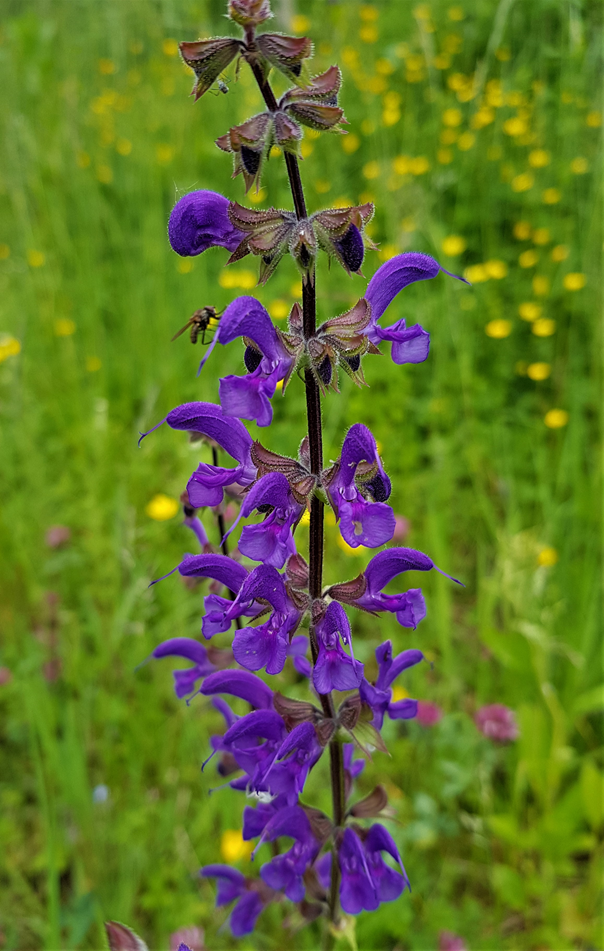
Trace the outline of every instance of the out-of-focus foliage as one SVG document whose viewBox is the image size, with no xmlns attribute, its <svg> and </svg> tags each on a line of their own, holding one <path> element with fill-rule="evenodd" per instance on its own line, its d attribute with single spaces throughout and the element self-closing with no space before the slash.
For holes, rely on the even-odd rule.
<svg viewBox="0 0 605 952">
<path fill-rule="evenodd" d="M 348 136 L 304 137 L 302 170 L 310 208 L 372 199 L 378 207 L 370 235 L 381 249 L 366 256 L 366 277 L 398 250 L 425 250 L 472 281 L 472 289 L 444 277 L 406 289 L 390 310 L 431 330 L 431 356 L 426 364 L 401 368 L 377 357 L 365 360 L 369 392 L 343 381 L 343 397 L 325 400 L 327 455 L 335 457 L 346 426 L 360 418 L 375 431 L 395 487 L 394 507 L 410 521 L 408 541 L 467 584 L 460 592 L 442 577 L 409 580 L 424 587 L 430 614 L 415 633 L 356 615 L 356 649 L 369 666 L 377 642 L 391 636 L 397 647 L 418 646 L 435 665 L 410 674 L 405 690 L 445 710 L 435 727 L 390 725 L 390 759 L 378 753 L 358 784 L 362 795 L 386 777 L 413 894 L 356 920 L 358 948 L 435 949 L 440 929 L 462 935 L 470 949 L 586 949 L 603 947 L 599 921 L 603 818 L 600 737 L 599 428 L 601 195 L 600 7 L 590 2 L 357 3 L 317 2 L 276 4 L 278 28 L 310 33 L 316 44 L 316 72 L 337 61 L 343 67 Z M 199 771 L 218 717 L 199 697 L 189 708 L 174 700 L 167 663 L 134 669 L 163 638 L 197 633 L 203 588 L 187 589 L 174 577 L 149 590 L 147 582 L 171 569 L 192 543 L 173 506 L 199 456 L 181 435 L 161 429 L 136 449 L 137 434 L 185 399 L 216 400 L 218 375 L 242 360 L 236 345 L 214 356 L 197 380 L 199 350 L 170 336 L 202 305 L 222 306 L 255 284 L 255 262 L 225 268 L 220 249 L 193 260 L 177 259 L 166 241 L 167 216 L 177 196 L 199 186 L 244 199 L 213 139 L 258 110 L 260 99 L 245 68 L 228 74 L 229 93 L 188 99 L 192 77 L 177 58 L 177 40 L 228 32 L 221 2 L 6 2 L 1 30 L 0 296 L 1 542 L 0 944 L 9 949 L 96 949 L 103 943 L 102 919 L 126 921 L 157 950 L 179 926 L 203 926 L 209 948 L 236 948 L 213 908 L 213 887 L 194 876 L 201 863 L 248 858 L 230 831 L 239 826 L 239 794 L 208 792 L 220 782 L 213 770 Z M 305 927 L 277 905 L 239 949 L 318 948 L 319 926 Z M 318 277 L 321 318 L 343 311 L 363 293 L 365 280 L 322 265 Z M 479 705 L 500 702 L 517 711 L 519 740 L 500 749 L 479 734 L 472 718 Z M 303 400 L 295 381 L 276 409 L 273 448 L 293 452 L 303 432 Z M 287 261 L 259 295 L 276 319 L 284 319 L 299 290 L 295 266 Z M 328 527 L 326 582 L 360 572 L 366 554 L 344 552 Z M 271 159 L 257 203 L 290 207 L 283 162 Z M 310 781 L 318 804 L 326 798 L 324 775 Z M 47 539 L 53 524 L 72 530 Z"/>
</svg>

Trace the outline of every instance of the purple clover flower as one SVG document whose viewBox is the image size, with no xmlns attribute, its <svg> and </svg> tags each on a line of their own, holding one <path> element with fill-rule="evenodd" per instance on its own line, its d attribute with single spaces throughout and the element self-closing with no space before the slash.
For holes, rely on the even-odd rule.
<svg viewBox="0 0 605 952">
<path fill-rule="evenodd" d="M 415 649 L 409 649 L 392 658 L 392 644 L 389 639 L 379 646 L 375 653 L 379 671 L 375 684 L 371 684 L 364 678 L 360 686 L 360 698 L 374 711 L 373 724 L 380 731 L 386 713 L 391 720 L 415 718 L 417 712 L 417 701 L 408 698 L 393 703 L 391 685 L 398 675 L 408 668 L 417 664 L 424 659 L 423 653 Z"/>
<path fill-rule="evenodd" d="M 416 252 L 407 252 L 392 258 L 380 267 L 369 282 L 365 296 L 371 307 L 371 323 L 366 333 L 370 341 L 376 345 L 383 341 L 391 342 L 391 357 L 396 364 L 415 363 L 423 362 L 428 356 L 430 341 L 430 336 L 418 323 L 407 328 L 405 319 L 399 320 L 385 330 L 377 323 L 389 305 L 399 292 L 411 283 L 436 277 L 440 271 L 466 283 L 466 280 L 445 270 L 429 255 Z"/>
<path fill-rule="evenodd" d="M 259 426 L 268 426 L 272 420 L 273 410 L 270 402 L 280 381 L 287 381 L 295 362 L 284 346 L 279 332 L 275 327 L 268 313 L 259 301 L 250 296 L 241 296 L 229 305 L 220 319 L 219 325 L 212 342 L 200 365 L 200 371 L 210 356 L 216 344 L 226 345 L 240 337 L 245 339 L 244 363 L 248 372 L 245 376 L 228 376 L 220 380 L 219 395 L 223 412 L 228 415 L 256 421 Z"/>
<path fill-rule="evenodd" d="M 517 739 L 519 735 L 519 731 L 514 711 L 502 704 L 492 704 L 481 707 L 475 714 L 475 723 L 482 734 L 492 740 L 503 743 L 511 742 Z"/>
<path fill-rule="evenodd" d="M 374 547 L 384 544 L 392 538 L 395 528 L 395 519 L 392 509 L 385 502 L 391 494 L 391 485 L 378 454 L 376 442 L 370 430 L 362 424 L 354 424 L 348 431 L 344 441 L 339 464 L 327 487 L 331 503 L 340 522 L 340 530 L 343 537 L 350 546 L 355 548 L 361 545 Z"/>
<path fill-rule="evenodd" d="M 195 256 L 214 246 L 220 246 L 233 253 L 244 237 L 243 233 L 233 226 L 228 216 L 229 200 L 220 194 L 209 190 L 198 190 L 187 194 L 180 199 L 172 210 L 169 221 L 168 232 L 170 244 L 175 252 L 181 256 Z"/>
<path fill-rule="evenodd" d="M 364 666 L 355 660 L 352 654 L 352 639 L 350 625 L 346 613 L 340 604 L 335 601 L 329 604 L 326 613 L 316 627 L 318 647 L 318 656 L 313 672 L 313 684 L 318 694 L 328 694 L 331 690 L 345 691 L 355 689 L 361 684 Z M 341 641 L 350 646 L 351 656 L 345 653 Z"/>
</svg>

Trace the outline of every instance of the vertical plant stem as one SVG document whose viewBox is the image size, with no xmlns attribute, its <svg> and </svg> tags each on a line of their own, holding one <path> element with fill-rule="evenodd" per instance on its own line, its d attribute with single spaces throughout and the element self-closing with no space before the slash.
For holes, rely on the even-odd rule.
<svg viewBox="0 0 605 952">
<path fill-rule="evenodd" d="M 321 398 L 318 384 L 310 368 L 305 368 L 305 387 L 311 472 L 318 477 L 323 469 L 323 455 Z M 314 494 L 311 501 L 309 540 L 309 591 L 312 600 L 321 598 L 322 588 L 324 533 L 324 502 Z M 334 825 L 336 829 L 343 827 L 345 816 L 345 792 L 342 744 L 334 739 L 329 744 L 331 783 Z M 316 301 L 315 270 L 309 270 L 304 278 L 302 292 L 303 316 L 303 334 L 306 340 L 314 336 L 316 329 Z M 294 154 L 285 151 L 284 155 L 297 219 L 307 218 L 307 213 L 298 160 Z M 339 913 L 339 894 L 340 872 L 336 848 L 333 844 L 330 894 L 329 898 L 330 918 L 336 923 Z M 274 94 L 258 63 L 253 58 L 249 63 L 267 107 L 272 112 L 279 108 Z M 331 693 L 319 697 L 326 717 L 334 718 L 335 710 Z M 311 621 L 309 631 L 313 663 L 317 662 L 318 648 L 314 626 Z"/>
</svg>

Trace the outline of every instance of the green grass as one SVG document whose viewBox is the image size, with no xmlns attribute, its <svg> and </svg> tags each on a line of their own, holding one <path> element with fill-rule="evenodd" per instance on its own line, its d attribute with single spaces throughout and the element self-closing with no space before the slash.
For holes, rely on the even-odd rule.
<svg viewBox="0 0 605 952">
<path fill-rule="evenodd" d="M 312 210 L 344 198 L 377 202 L 372 237 L 383 250 L 365 256 L 365 280 L 319 264 L 318 285 L 322 319 L 341 311 L 363 294 L 367 280 L 385 257 L 406 249 L 427 251 L 453 271 L 497 260 L 502 277 L 476 281 L 472 290 L 444 276 L 406 289 L 388 315 L 421 322 L 433 335 L 426 364 L 396 368 L 387 357 L 364 361 L 370 390 L 357 391 L 348 382 L 325 402 L 326 454 L 334 459 L 347 425 L 363 419 L 378 437 L 394 487 L 393 506 L 412 523 L 408 540 L 467 584 L 461 591 L 441 577 L 409 580 L 425 589 L 429 615 L 416 633 L 355 615 L 356 646 L 363 661 L 385 637 L 422 648 L 436 662 L 412 673 L 404 684 L 410 695 L 438 702 L 447 713 L 434 729 L 391 725 L 385 735 L 392 757 L 376 756 L 358 783 L 361 796 L 386 775 L 399 823 L 394 825 L 414 893 L 357 919 L 358 948 L 435 949 L 441 928 L 463 935 L 470 949 L 588 949 L 601 947 L 602 809 L 600 579 L 600 149 L 600 9 L 595 3 L 434 3 L 417 7 L 403 0 L 375 3 L 378 19 L 357 21 L 357 3 L 301 3 L 317 46 L 314 70 L 342 64 L 350 137 L 313 139 L 301 170 Z M 177 498 L 199 457 L 180 434 L 162 428 L 137 448 L 137 435 L 186 399 L 216 400 L 218 376 L 235 370 L 242 356 L 236 345 L 214 355 L 199 379 L 195 375 L 200 350 L 170 338 L 197 306 L 224 306 L 240 291 L 223 287 L 226 254 L 212 250 L 181 274 L 165 233 L 174 199 L 194 187 L 211 187 L 244 202 L 241 186 L 212 140 L 262 107 L 244 67 L 228 95 L 189 100 L 191 77 L 163 41 L 229 32 L 222 2 L 6 2 L 0 36 L 2 159 L 0 167 L 0 331 L 21 342 L 21 351 L 0 362 L 1 475 L 0 528 L 0 661 L 14 676 L 0 688 L 0 940 L 7 949 L 96 949 L 103 944 L 102 921 L 128 922 L 157 950 L 180 925 L 203 926 L 208 948 L 313 949 L 321 942 L 317 925 L 299 930 L 280 905 L 266 913 L 253 936 L 236 944 L 214 910 L 214 888 L 194 877 L 201 863 L 221 861 L 221 831 L 239 827 L 242 797 L 230 791 L 208 796 L 217 774 L 198 771 L 219 720 L 199 699 L 188 708 L 173 697 L 169 663 L 134 669 L 164 637 L 197 634 L 203 589 L 188 590 L 174 577 L 149 590 L 147 582 L 171 569 L 192 543 L 179 519 L 154 523 L 144 509 L 158 491 Z M 522 734 L 515 744 L 497 749 L 478 734 L 471 717 L 479 705 L 498 701 L 516 710 Z M 303 432 L 303 395 L 295 380 L 263 439 L 279 452 L 294 452 Z M 328 529 L 326 582 L 359 573 L 365 556 L 346 556 Z M 290 206 L 283 162 L 276 158 L 266 168 L 264 205 Z M 287 260 L 259 297 L 293 302 L 294 265 Z M 540 304 L 555 333 L 539 337 L 517 311 L 527 301 Z M 45 531 L 57 523 L 71 528 L 71 541 L 55 551 L 45 544 Z M 397 175 L 393 159 L 426 157 L 422 174 Z M 311 779 L 308 800 L 326 802 L 324 767 Z M 465 238 L 465 252 L 448 258 L 441 245 L 452 234 Z M 569 413 L 568 425 L 550 429 L 543 420 L 553 408 Z M 548 363 L 548 379 L 532 381 L 527 367 Z M 101 783 L 111 790 L 107 803 L 93 803 L 92 790 Z M 485 334 L 492 321 L 507 321 L 505 338 Z M 494 114 L 481 129 L 473 118 L 483 103 Z M 566 289 L 568 273 L 586 275 L 585 288 Z M 257 265 L 249 258 L 232 270 L 244 278 Z M 516 116 L 524 131 L 509 136 L 504 124 Z M 548 165 L 531 167 L 537 150 L 547 151 Z M 442 113 L 454 108 L 459 125 L 445 126 Z M 529 222 L 529 238 L 515 238 L 517 223 Z M 565 245 L 568 257 L 553 261 L 553 248 Z M 586 173 L 571 171 L 577 158 L 586 159 Z"/>
</svg>

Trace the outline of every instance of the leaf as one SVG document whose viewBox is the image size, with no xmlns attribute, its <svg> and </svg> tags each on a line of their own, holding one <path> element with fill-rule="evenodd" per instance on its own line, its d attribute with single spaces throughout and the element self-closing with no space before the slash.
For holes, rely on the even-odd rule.
<svg viewBox="0 0 605 952">
<path fill-rule="evenodd" d="M 571 708 L 573 715 L 577 715 L 587 714 L 599 711 L 603 708 L 604 694 L 602 685 L 597 686 L 577 696 L 572 703 Z"/>
<path fill-rule="evenodd" d="M 320 714 L 320 712 L 312 703 L 300 701 L 283 696 L 280 692 L 276 692 L 274 696 L 274 707 L 277 713 L 281 715 L 286 724 L 287 729 L 290 731 L 299 724 L 306 722 L 315 722 Z"/>
<path fill-rule="evenodd" d="M 598 830 L 603 823 L 604 809 L 603 803 L 604 791 L 604 779 L 603 774 L 588 756 L 584 761 L 581 772 L 580 780 L 584 813 L 593 829 Z"/>
<path fill-rule="evenodd" d="M 272 66 L 278 69 L 291 79 L 298 84 L 303 61 L 312 55 L 314 46 L 308 37 L 294 37 L 276 33 L 265 33 L 256 37 L 256 46 L 262 56 Z"/>
<path fill-rule="evenodd" d="M 109 944 L 109 947 L 112 952 L 128 952 L 128 950 L 140 950 L 144 952 L 149 949 L 146 944 L 133 930 L 121 923 L 114 921 L 106 921 L 105 926 Z"/>
<path fill-rule="evenodd" d="M 328 589 L 326 594 L 334 599 L 347 604 L 354 604 L 358 599 L 362 597 L 367 588 L 367 583 L 364 572 L 361 572 L 356 578 L 350 581 L 333 585 Z"/>
</svg>

